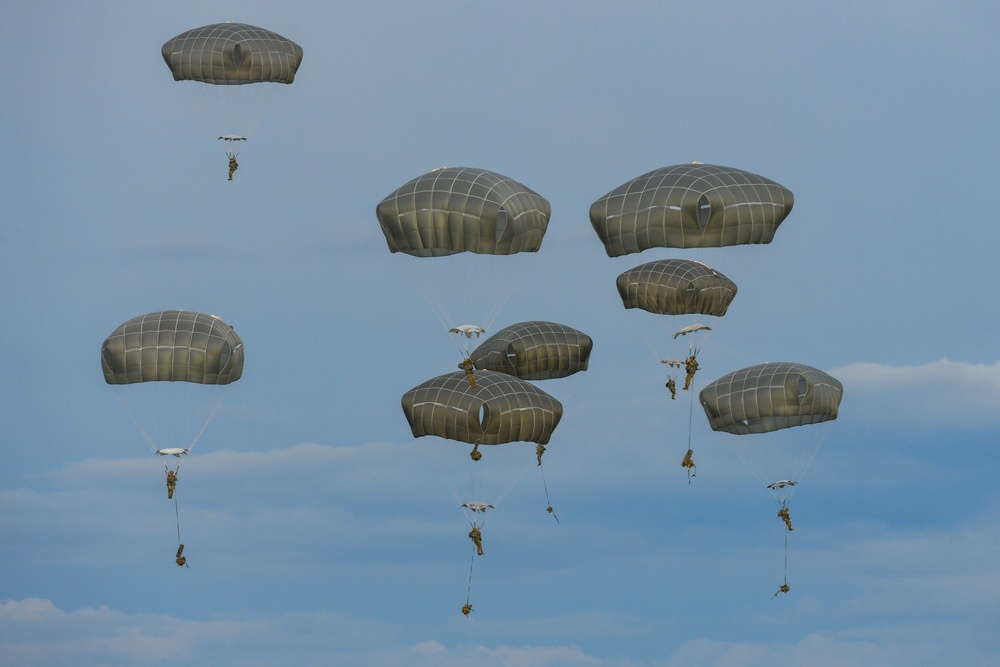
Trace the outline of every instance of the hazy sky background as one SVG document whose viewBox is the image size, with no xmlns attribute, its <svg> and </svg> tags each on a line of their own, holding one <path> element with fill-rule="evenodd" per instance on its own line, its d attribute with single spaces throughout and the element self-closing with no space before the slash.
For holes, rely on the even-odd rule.
<svg viewBox="0 0 1000 667">
<path fill-rule="evenodd" d="M 0 654 L 5 665 L 414 665 L 549 666 L 996 664 L 1000 659 L 1000 499 L 997 215 L 999 8 L 967 2 L 699 3 L 554 1 L 69 3 L 41 0 L 0 9 L 6 67 L 0 68 L 0 313 L 0 440 Z M 541 251 L 517 265 L 517 284 L 495 327 L 530 319 L 554 320 L 588 332 L 596 342 L 589 372 L 542 388 L 563 401 L 566 411 L 546 455 L 546 481 L 560 524 L 546 514 L 542 479 L 532 464 L 483 531 L 488 554 L 475 562 L 471 617 L 463 618 L 471 543 L 428 440 L 413 440 L 398 402 L 407 389 L 455 367 L 456 352 L 398 255 L 389 254 L 373 212 L 380 199 L 410 179 L 442 165 L 483 167 L 517 179 L 549 199 L 554 213 Z M 796 205 L 771 245 L 703 257 L 741 286 L 702 352 L 701 385 L 734 369 L 766 361 L 795 361 L 826 370 L 846 386 L 840 414 L 794 500 L 786 596 L 770 599 L 783 577 L 783 528 L 771 498 L 694 410 L 699 476 L 689 485 L 681 467 L 688 413 L 663 390 L 663 370 L 614 288 L 614 276 L 667 250 L 610 260 L 588 221 L 589 204 L 616 186 L 651 169 L 695 160 L 754 171 L 792 189 Z M 169 307 L 211 312 L 235 326 L 246 344 L 246 371 L 184 466 L 177 492 L 190 570 L 175 567 L 175 509 L 164 497 L 162 461 L 151 456 L 99 369 L 99 344 L 128 318 Z M 295 81 L 246 100 L 256 124 L 234 180 L 191 84 L 174 82 L 159 53 L 163 42 L 188 29 L 229 19 L 266 27 L 298 42 L 306 53 Z"/>
</svg>

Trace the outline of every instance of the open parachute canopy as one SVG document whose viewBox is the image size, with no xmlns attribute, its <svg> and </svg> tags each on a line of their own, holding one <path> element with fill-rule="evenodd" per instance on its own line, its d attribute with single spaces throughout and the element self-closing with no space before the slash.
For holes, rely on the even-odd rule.
<svg viewBox="0 0 1000 667">
<path fill-rule="evenodd" d="M 114 385 L 159 381 L 179 381 L 210 385 L 226 385 L 240 379 L 244 365 L 244 349 L 242 341 L 234 329 L 216 316 L 186 310 L 167 310 L 150 313 L 131 319 L 121 325 L 104 340 L 101 350 L 101 360 L 106 383 Z"/>
<path fill-rule="evenodd" d="M 802 364 L 786 362 L 760 364 L 729 373 L 708 385 L 700 392 L 700 400 L 713 430 L 739 435 L 766 433 L 797 426 L 820 423 L 836 419 L 843 392 L 842 384 L 827 373 Z"/>
<path fill-rule="evenodd" d="M 792 209 L 794 201 L 791 191 L 777 183 L 754 173 L 717 165 L 692 163 L 670 166 L 655 170 L 627 182 L 594 202 L 590 209 L 590 219 L 609 256 L 616 257 L 656 247 L 685 248 L 719 247 L 746 244 L 765 244 L 771 242 L 778 227 Z"/>
<path fill-rule="evenodd" d="M 218 85 L 238 85 L 265 82 L 292 84 L 303 57 L 303 50 L 299 45 L 272 31 L 242 23 L 226 22 L 191 29 L 166 42 L 161 49 L 162 55 L 175 80 L 189 80 Z"/>
<path fill-rule="evenodd" d="M 525 380 L 540 380 L 565 377 L 587 369 L 593 345 L 591 337 L 573 328 L 557 323 L 542 321 L 528 321 L 505 327 L 491 336 L 472 352 L 471 357 L 477 369 L 501 372 Z"/>
<path fill-rule="evenodd" d="M 700 332 L 705 332 L 713 330 L 710 326 L 698 323 L 681 328 L 672 335 L 675 340 L 679 337 Z"/>
<path fill-rule="evenodd" d="M 551 213 L 549 202 L 527 187 L 507 177 L 482 169 L 460 167 L 437 169 L 411 180 L 383 199 L 376 208 L 377 216 L 391 253 L 401 252 L 420 257 L 444 256 L 464 252 L 497 255 L 506 255 L 539 250 Z"/>
<path fill-rule="evenodd" d="M 489 371 L 476 371 L 476 388 L 471 386 L 464 372 L 459 371 L 434 378 L 417 386 L 404 394 L 401 401 L 403 410 L 415 438 L 430 435 L 472 444 L 494 445 L 522 441 L 547 444 L 562 416 L 563 408 L 559 401 L 533 385 L 510 375 Z"/>
<path fill-rule="evenodd" d="M 723 317 L 738 290 L 736 283 L 721 273 L 700 262 L 683 259 L 665 259 L 642 264 L 620 274 L 617 279 L 617 287 L 625 309 L 637 308 L 654 314 L 673 315 L 699 314 Z"/>
</svg>

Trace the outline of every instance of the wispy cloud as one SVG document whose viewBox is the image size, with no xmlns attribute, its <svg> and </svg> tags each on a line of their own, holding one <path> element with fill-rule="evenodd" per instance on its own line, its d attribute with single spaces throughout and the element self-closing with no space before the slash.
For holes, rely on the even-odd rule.
<svg viewBox="0 0 1000 667">
<path fill-rule="evenodd" d="M 845 390 L 841 416 L 853 413 L 867 420 L 882 423 L 908 423 L 914 425 L 963 425 L 981 427 L 1000 423 L 1000 412 L 995 409 L 1000 403 L 1000 362 L 989 365 L 955 361 L 946 358 L 920 365 L 895 367 L 874 363 L 857 363 L 834 369 L 830 373 L 843 382 Z"/>
<path fill-rule="evenodd" d="M 255 666 L 287 664 L 306 665 L 352 664 L 360 667 L 393 664 L 444 667 L 474 664 L 490 667 L 556 667 L 574 665 L 600 666 L 618 664 L 590 656 L 575 646 L 486 646 L 463 643 L 452 647 L 434 638 L 408 643 L 394 626 L 374 621 L 354 619 L 325 611 L 250 618 L 222 618 L 189 621 L 163 614 L 130 614 L 104 607 L 62 610 L 49 599 L 29 598 L 0 602 L 0 641 L 7 665 L 14 667 L 61 664 L 98 665 L 236 665 Z"/>
</svg>

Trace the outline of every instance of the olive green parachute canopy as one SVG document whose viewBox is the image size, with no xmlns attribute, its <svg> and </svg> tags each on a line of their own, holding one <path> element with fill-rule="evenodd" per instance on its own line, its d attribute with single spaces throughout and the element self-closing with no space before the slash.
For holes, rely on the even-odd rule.
<svg viewBox="0 0 1000 667">
<path fill-rule="evenodd" d="M 551 213 L 550 203 L 529 188 L 505 176 L 482 169 L 460 167 L 438 169 L 411 180 L 383 199 L 377 206 L 376 213 L 391 253 L 401 252 L 420 257 L 444 256 L 464 252 L 497 255 L 506 255 L 539 250 Z"/>
<path fill-rule="evenodd" d="M 620 274 L 617 279 L 617 287 L 625 309 L 637 308 L 651 313 L 669 315 L 700 314 L 720 317 L 724 316 L 738 289 L 736 284 L 723 274 L 697 261 L 681 259 L 665 259 L 642 264 Z"/>
<path fill-rule="evenodd" d="M 756 365 L 730 373 L 706 386 L 701 392 L 699 398 L 713 430 L 740 435 L 769 432 L 792 427 L 823 422 L 836 419 L 843 391 L 842 383 L 826 373 L 801 363 L 777 362 Z"/>
<path fill-rule="evenodd" d="M 430 435 L 463 442 L 493 445 L 525 440 L 545 445 L 562 417 L 563 409 L 559 401 L 533 385 L 510 375 L 489 371 L 475 371 L 476 388 L 472 388 L 464 372 L 459 371 L 434 378 L 406 392 L 402 398 L 402 407 L 414 437 Z"/>
<path fill-rule="evenodd" d="M 129 320 L 120 326 L 104 341 L 101 351 L 102 365 L 106 382 L 110 384 L 127 384 L 154 381 L 179 381 L 215 385 L 225 385 L 240 379 L 244 365 L 244 349 L 242 340 L 232 327 L 215 316 L 192 311 L 169 310 L 150 313 Z"/>
<path fill-rule="evenodd" d="M 247 24 L 229 22 L 204 26 L 187 31 L 166 42 L 161 49 L 162 55 L 175 80 L 190 80 L 219 85 L 236 85 L 265 82 L 292 83 L 303 56 L 303 50 L 299 45 L 274 32 Z"/>
<path fill-rule="evenodd" d="M 778 227 L 793 208 L 792 192 L 773 181 L 747 171 L 708 164 L 693 163 L 665 167 L 635 178 L 597 200 L 590 208 L 590 219 L 609 256 L 615 257 L 656 247 L 687 248 L 718 247 L 745 244 L 765 244 L 771 242 Z"/>
<path fill-rule="evenodd" d="M 471 357 L 477 369 L 495 371 L 512 375 L 524 380 L 541 380 L 565 377 L 587 369 L 593 345 L 591 337 L 573 328 L 557 323 L 542 321 L 529 321 L 508 326 L 491 336 L 472 352 Z"/>
</svg>

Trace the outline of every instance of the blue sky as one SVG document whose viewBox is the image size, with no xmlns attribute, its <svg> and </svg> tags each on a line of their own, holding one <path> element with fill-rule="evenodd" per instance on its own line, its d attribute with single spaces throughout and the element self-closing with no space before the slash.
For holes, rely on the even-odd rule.
<svg viewBox="0 0 1000 667">
<path fill-rule="evenodd" d="M 557 666 L 995 664 L 1000 658 L 1000 496 L 997 491 L 1000 364 L 996 343 L 998 113 L 996 8 L 968 2 L 800 3 L 519 2 L 213 3 L 40 2 L 0 9 L 7 66 L 0 70 L 0 178 L 1 440 L 6 458 L 0 472 L 0 649 L 6 665 L 412 665 Z M 455 366 L 455 350 L 398 256 L 388 253 L 373 212 L 380 199 L 414 176 L 443 165 L 484 167 L 519 180 L 549 199 L 554 213 L 541 252 L 517 267 L 517 286 L 496 324 L 547 318 L 586 331 L 596 342 L 589 372 L 545 388 L 567 408 L 546 455 L 546 482 L 561 523 L 546 515 L 542 479 L 531 465 L 483 531 L 488 554 L 475 562 L 471 617 L 463 617 L 471 544 L 427 439 L 413 441 L 398 402 L 404 391 Z M 840 414 L 794 500 L 787 596 L 770 599 L 783 577 L 783 529 L 769 495 L 695 412 L 698 476 L 689 486 L 681 466 L 688 413 L 665 396 L 662 369 L 613 287 L 616 274 L 666 251 L 609 259 L 588 221 L 589 204 L 625 181 L 658 167 L 695 160 L 746 169 L 778 181 L 795 193 L 795 207 L 770 246 L 703 257 L 740 284 L 739 296 L 702 351 L 702 382 L 762 361 L 797 361 L 828 371 L 846 386 Z M 176 568 L 174 508 L 164 499 L 162 462 L 152 457 L 100 373 L 98 346 L 126 318 L 168 307 L 212 312 L 236 327 L 246 344 L 246 370 L 182 470 L 179 508 L 191 569 Z M 267 27 L 302 44 L 306 54 L 294 84 L 246 102 L 259 120 L 234 179 L 191 90 L 172 80 L 158 49 L 186 29 L 228 19 Z"/>
</svg>

